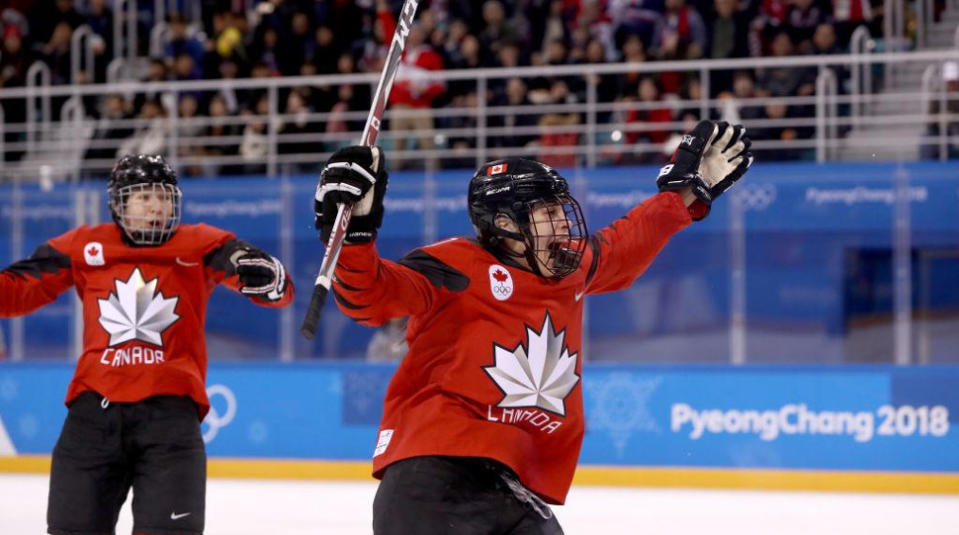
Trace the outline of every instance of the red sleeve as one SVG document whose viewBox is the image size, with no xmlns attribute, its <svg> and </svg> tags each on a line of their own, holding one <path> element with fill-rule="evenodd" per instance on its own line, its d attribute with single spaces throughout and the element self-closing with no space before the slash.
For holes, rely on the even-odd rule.
<svg viewBox="0 0 959 535">
<path fill-rule="evenodd" d="M 343 314 L 364 325 L 377 326 L 391 319 L 411 315 L 420 314 L 428 310 L 439 297 L 439 289 L 430 282 L 428 276 L 405 265 L 380 258 L 373 243 L 344 246 L 335 270 L 332 292 L 339 308 Z"/>
<path fill-rule="evenodd" d="M 29 258 L 12 264 L 0 272 L 0 317 L 8 318 L 28 314 L 53 301 L 62 293 L 73 285 L 73 278 L 69 253 L 75 231 L 71 231 L 39 246 Z"/>
<path fill-rule="evenodd" d="M 674 192 L 664 192 L 653 196 L 634 208 L 625 216 L 606 227 L 590 238 L 590 246 L 592 250 L 592 259 L 587 278 L 587 293 L 594 294 L 619 290 L 630 286 L 635 279 L 645 271 L 673 235 L 691 223 L 691 217 L 679 194 Z"/>
</svg>

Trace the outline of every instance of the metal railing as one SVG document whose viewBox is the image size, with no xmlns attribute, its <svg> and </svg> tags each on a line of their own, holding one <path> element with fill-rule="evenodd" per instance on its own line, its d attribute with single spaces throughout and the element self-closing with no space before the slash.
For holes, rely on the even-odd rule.
<svg viewBox="0 0 959 535">
<path fill-rule="evenodd" d="M 94 75 L 94 68 L 95 56 L 93 40 L 95 34 L 89 25 L 82 25 L 74 30 L 71 39 L 71 73 L 70 80 L 72 84 L 76 84 L 83 83 L 79 75 L 82 70 L 85 74 L 85 81 L 92 80 Z"/>
<path fill-rule="evenodd" d="M 150 34 L 150 42 L 149 49 L 151 57 L 162 57 L 164 45 L 169 36 L 169 25 L 165 22 L 156 22 L 152 28 Z"/>
<path fill-rule="evenodd" d="M 905 8 L 903 0 L 885 0 L 883 6 L 883 36 L 886 43 L 885 51 L 901 51 L 906 49 L 907 43 L 905 32 Z"/>
<path fill-rule="evenodd" d="M 846 55 L 537 67 L 514 69 L 452 70 L 432 73 L 433 80 L 468 86 L 472 96 L 426 112 L 390 106 L 385 118 L 394 124 L 427 113 L 433 126 L 409 130 L 386 129 L 381 142 L 391 149 L 391 160 L 407 167 L 435 161 L 469 167 L 503 154 L 526 155 L 586 166 L 659 158 L 670 151 L 662 139 L 688 128 L 680 112 L 719 118 L 731 106 L 756 112 L 741 120 L 755 135 L 755 148 L 760 151 L 799 151 L 805 158 L 823 161 L 844 157 L 844 149 L 856 149 L 862 141 L 842 135 L 853 128 L 882 129 L 925 126 L 927 118 L 906 109 L 884 115 L 864 112 L 869 105 L 929 102 L 931 85 L 907 93 L 873 93 L 871 69 L 913 62 L 959 61 L 959 50 L 868 53 L 868 35 L 858 34 L 856 52 Z M 105 122 L 117 130 L 129 129 L 160 143 L 172 162 L 181 168 L 257 168 L 259 173 L 274 176 L 323 161 L 337 147 L 354 142 L 368 111 L 362 109 L 291 113 L 283 100 L 292 88 L 335 91 L 342 86 L 357 87 L 375 82 L 374 74 L 148 83 L 126 81 L 108 84 L 49 86 L 49 69 L 39 62 L 29 69 L 27 87 L 5 89 L 0 100 L 25 99 L 30 121 L 5 124 L 6 131 L 19 137 L 3 146 L 6 153 L 27 153 L 21 161 L 7 163 L 4 176 L 36 177 L 39 165 L 49 165 L 64 176 L 104 173 L 128 138 L 81 136 L 84 127 L 98 129 L 88 110 L 75 103 L 68 118 L 64 111 L 63 101 L 89 102 L 117 95 L 130 99 L 147 96 L 167 102 L 165 117 L 118 118 Z M 746 70 L 766 76 L 797 68 L 812 75 L 813 94 L 785 96 L 711 97 L 709 87 L 711 78 Z M 634 97 L 602 98 L 598 90 L 604 76 L 634 77 L 679 72 L 698 79 L 702 89 L 697 98 L 682 100 L 670 96 L 643 103 Z M 265 100 L 266 112 L 218 117 L 181 116 L 175 106 L 186 96 L 203 100 L 217 93 L 255 93 Z M 511 79 L 566 81 L 577 97 L 554 102 L 511 104 L 474 96 L 501 92 Z M 912 139 L 898 135 L 867 142 L 888 153 L 925 142 L 919 135 Z M 649 122 L 637 119 L 652 109 L 670 109 L 674 114 L 670 122 Z M 784 138 L 767 138 L 761 133 L 785 128 L 807 133 Z M 798 112 L 780 116 L 763 111 L 783 105 Z M 208 129 L 223 126 L 224 135 L 209 135 Z M 66 161 L 64 154 L 86 154 L 75 161 Z M 412 140 L 421 140 L 415 148 L 405 146 Z"/>
<path fill-rule="evenodd" d="M 923 48 L 927 43 L 927 39 L 928 27 L 932 25 L 933 21 L 934 11 L 933 0 L 916 0 L 914 5 L 916 18 L 916 44 L 917 48 Z"/>
<path fill-rule="evenodd" d="M 51 71 L 45 63 L 37 61 L 28 68 L 26 76 L 26 100 L 27 120 L 25 126 L 27 149 L 30 153 L 36 152 L 36 99 L 41 98 L 41 114 L 40 118 L 41 132 L 45 133 L 49 131 L 52 118 L 52 106 L 50 94 L 37 95 L 41 88 L 49 88 L 51 81 Z"/>
<path fill-rule="evenodd" d="M 852 66 L 850 80 L 850 92 L 855 95 L 866 94 L 871 94 L 873 90 L 871 64 L 864 61 Z M 852 33 L 850 41 L 850 54 L 860 56 L 874 52 L 875 48 L 875 42 L 870 36 L 868 28 L 864 26 L 860 26 Z M 861 101 L 857 101 L 851 108 L 851 114 L 854 120 L 854 125 L 858 127 L 859 123 L 858 119 L 865 113 Z"/>
<path fill-rule="evenodd" d="M 837 87 L 836 77 L 831 69 L 821 69 L 817 77 L 816 84 L 817 155 L 816 160 L 821 163 L 831 158 L 834 147 L 827 142 L 831 139 L 838 139 L 838 129 L 837 120 L 838 116 Z"/>
<path fill-rule="evenodd" d="M 132 61 L 137 58 L 138 26 L 137 0 L 113 0 L 112 4 L 113 10 L 113 51 L 114 57 L 125 57 Z"/>
</svg>

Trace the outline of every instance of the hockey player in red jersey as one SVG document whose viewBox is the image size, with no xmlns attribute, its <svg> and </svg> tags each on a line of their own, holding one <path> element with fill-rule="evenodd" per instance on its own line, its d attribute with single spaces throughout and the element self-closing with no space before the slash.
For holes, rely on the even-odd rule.
<svg viewBox="0 0 959 535">
<path fill-rule="evenodd" d="M 0 318 L 27 314 L 54 300 L 73 285 L 82 301 L 84 317 L 84 347 L 66 395 L 67 417 L 53 452 L 47 517 L 48 533 L 58 535 L 113 534 L 120 508 L 132 486 L 134 534 L 194 535 L 204 532 L 206 459 L 199 423 L 210 408 L 205 389 L 207 358 L 203 332 L 207 302 L 215 286 L 220 283 L 249 297 L 256 305 L 284 307 L 293 299 L 293 288 L 280 261 L 223 230 L 202 224 L 180 224 L 181 194 L 174 171 L 158 156 L 124 156 L 113 168 L 107 185 L 113 223 L 78 227 L 39 246 L 30 258 L 14 263 L 0 273 Z"/>
<path fill-rule="evenodd" d="M 712 201 L 743 175 L 753 161 L 743 127 L 704 121 L 684 137 L 672 161 L 662 169 L 656 181 L 662 191 L 590 237 L 579 204 L 570 194 L 566 180 L 547 165 L 515 157 L 482 165 L 469 183 L 468 208 L 477 237 L 452 238 L 415 250 L 397 262 L 380 259 L 373 242 L 382 219 L 387 176 L 383 153 L 377 148 L 351 147 L 335 153 L 324 170 L 316 194 L 317 227 L 328 237 L 339 202 L 356 202 L 331 290 L 341 310 L 356 321 L 372 326 L 408 314 L 408 352 L 387 389 L 383 416 L 373 454 L 373 475 L 381 480 L 373 506 L 375 535 L 479 534 L 498 535 L 562 534 L 561 528 L 548 504 L 563 504 L 575 470 L 584 431 L 581 374 L 582 296 L 627 288 L 646 269 L 674 233 L 707 215 Z"/>
</svg>

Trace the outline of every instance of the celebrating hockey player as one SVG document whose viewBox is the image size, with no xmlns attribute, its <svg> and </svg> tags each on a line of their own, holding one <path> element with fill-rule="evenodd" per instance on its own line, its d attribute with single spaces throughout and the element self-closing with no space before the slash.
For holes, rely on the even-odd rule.
<svg viewBox="0 0 959 535">
<path fill-rule="evenodd" d="M 204 530 L 206 457 L 199 423 L 210 408 L 205 389 L 207 358 L 203 332 L 207 301 L 218 282 L 249 297 L 254 304 L 280 308 L 292 302 L 293 288 L 280 261 L 221 229 L 201 224 L 180 224 L 181 196 L 174 170 L 159 156 L 125 156 L 115 164 L 108 182 L 109 204 L 114 223 L 78 227 L 39 246 L 30 258 L 13 264 L 0 273 L 0 317 L 25 315 L 55 300 L 58 295 L 75 285 L 84 309 L 84 347 L 66 395 L 67 417 L 53 452 L 47 520 L 50 535 L 89 535 L 114 533 L 119 511 L 132 486 L 134 534 L 201 534 Z"/>
<path fill-rule="evenodd" d="M 374 476 L 381 479 L 372 510 L 375 535 L 503 534 L 562 534 L 562 530 L 548 504 L 563 504 L 571 483 L 584 432 L 581 374 L 582 295 L 616 291 L 630 286 L 677 231 L 708 214 L 712 201 L 739 179 L 753 162 L 743 127 L 704 121 L 684 137 L 671 162 L 658 175 L 660 192 L 593 236 L 588 235 L 582 211 L 561 174 L 541 163 L 517 158 L 494 161 L 480 167 L 468 185 L 468 209 L 477 236 L 448 239 L 416 250 L 397 262 L 380 259 L 373 243 L 382 220 L 387 179 L 386 162 L 380 148 L 350 147 L 333 154 L 323 172 L 315 197 L 316 222 L 325 242 L 340 202 L 356 203 L 332 287 L 339 309 L 358 322 L 374 326 L 408 314 L 408 352 L 389 385 L 373 458 Z"/>
</svg>

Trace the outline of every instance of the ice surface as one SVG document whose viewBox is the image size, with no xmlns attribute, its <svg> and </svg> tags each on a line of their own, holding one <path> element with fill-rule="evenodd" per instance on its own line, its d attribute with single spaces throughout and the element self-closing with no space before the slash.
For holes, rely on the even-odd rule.
<svg viewBox="0 0 959 535">
<path fill-rule="evenodd" d="M 661 535 L 799 535 L 858 535 L 942 535 L 959 534 L 959 496 L 691 490 L 576 487 L 571 491 L 567 506 L 554 509 L 568 535 L 656 534 Z M 371 503 L 376 488 L 373 482 L 320 482 L 210 479 L 208 486 L 207 535 L 312 535 L 323 534 L 352 535 L 371 534 Z M 32 535 L 44 533 L 47 492 L 47 475 L 0 474 L 0 532 L 4 535 Z M 127 501 L 116 532 L 121 535 L 131 534 L 132 522 Z"/>
</svg>

